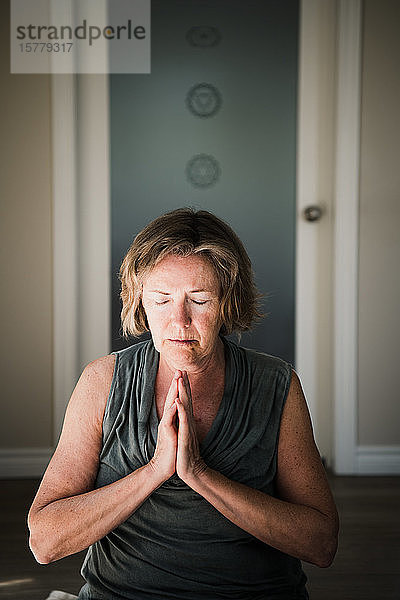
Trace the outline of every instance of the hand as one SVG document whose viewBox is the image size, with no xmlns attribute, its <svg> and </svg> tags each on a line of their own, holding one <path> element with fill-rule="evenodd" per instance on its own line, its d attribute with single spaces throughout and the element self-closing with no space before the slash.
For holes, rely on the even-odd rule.
<svg viewBox="0 0 400 600">
<path fill-rule="evenodd" d="M 159 475 L 163 482 L 165 481 L 175 473 L 176 467 L 177 443 L 177 428 L 175 422 L 175 418 L 177 411 L 176 400 L 178 396 L 178 380 L 181 376 L 181 372 L 177 371 L 172 380 L 164 405 L 163 414 L 158 427 L 157 442 L 155 452 L 150 462 L 150 464 Z"/>
<path fill-rule="evenodd" d="M 176 462 L 176 468 L 178 476 L 186 483 L 190 486 L 190 481 L 204 471 L 207 467 L 200 455 L 199 444 L 196 432 L 193 411 L 192 399 L 189 379 L 186 371 L 182 371 L 182 375 L 178 380 L 178 397 L 176 401 L 178 412 L 179 423 L 178 434 L 178 444 Z"/>
</svg>

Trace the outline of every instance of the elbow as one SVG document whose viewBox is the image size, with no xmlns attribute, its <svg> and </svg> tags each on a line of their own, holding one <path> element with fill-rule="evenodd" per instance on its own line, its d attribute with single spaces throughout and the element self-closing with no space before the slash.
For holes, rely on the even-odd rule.
<svg viewBox="0 0 400 600">
<path fill-rule="evenodd" d="M 331 566 L 336 554 L 338 546 L 339 524 L 339 518 L 336 511 L 332 518 L 325 519 L 325 524 L 320 530 L 319 535 L 314 544 L 315 553 L 313 558 L 312 563 L 320 568 L 327 568 Z"/>
<path fill-rule="evenodd" d="M 314 557 L 314 558 L 311 562 L 320 568 L 327 568 L 331 566 L 335 557 L 338 545 L 338 541 L 337 534 L 333 534 L 326 538 L 325 538 L 318 548 L 318 553 Z"/>
<path fill-rule="evenodd" d="M 53 562 L 56 558 L 54 554 L 52 553 L 50 545 L 51 541 L 50 537 L 43 531 L 39 524 L 35 523 L 30 514 L 28 518 L 28 525 L 30 533 L 29 538 L 29 547 L 37 562 L 43 565 Z"/>
<path fill-rule="evenodd" d="M 335 552 L 331 552 L 327 551 L 325 552 L 321 552 L 319 556 L 313 561 L 313 564 L 320 568 L 327 568 L 331 566 L 333 562 L 335 554 Z"/>
<path fill-rule="evenodd" d="M 49 552 L 46 551 L 46 550 L 40 542 L 38 542 L 35 536 L 31 534 L 29 538 L 29 546 L 35 558 L 38 563 L 43 565 L 48 564 L 53 560 Z"/>
</svg>

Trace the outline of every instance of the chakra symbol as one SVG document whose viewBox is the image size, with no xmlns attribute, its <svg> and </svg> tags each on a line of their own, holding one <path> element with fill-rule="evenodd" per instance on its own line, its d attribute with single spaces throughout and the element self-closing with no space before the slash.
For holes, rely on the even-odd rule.
<svg viewBox="0 0 400 600">
<path fill-rule="evenodd" d="M 216 183 L 220 177 L 221 171 L 219 163 L 212 155 L 203 154 L 199 154 L 192 157 L 188 162 L 186 168 L 186 175 L 191 184 L 195 187 L 203 189 Z"/>
<path fill-rule="evenodd" d="M 191 113 L 202 118 L 214 116 L 217 113 L 221 106 L 222 102 L 221 94 L 215 86 L 207 83 L 200 83 L 192 87 L 189 91 L 186 97 L 186 104 Z"/>
<path fill-rule="evenodd" d="M 196 47 L 211 47 L 215 46 L 219 44 L 222 36 L 217 28 L 209 26 L 197 26 L 190 28 L 186 35 L 186 38 L 189 44 Z"/>
</svg>

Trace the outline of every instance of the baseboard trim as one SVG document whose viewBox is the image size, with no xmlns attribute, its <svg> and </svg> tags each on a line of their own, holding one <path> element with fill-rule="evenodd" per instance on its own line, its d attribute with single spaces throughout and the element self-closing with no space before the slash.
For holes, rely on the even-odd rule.
<svg viewBox="0 0 400 600">
<path fill-rule="evenodd" d="M 357 467 L 358 474 L 363 475 L 400 475 L 400 446 L 358 446 L 356 451 Z"/>
<path fill-rule="evenodd" d="M 53 448 L 4 448 L 0 450 L 0 479 L 30 478 L 40 478 L 43 474 L 45 470 L 53 452 Z"/>
<path fill-rule="evenodd" d="M 51 457 L 53 452 L 53 448 L 4 448 L 0 450 L 0 479 L 29 478 L 40 478 L 43 474 Z M 357 473 L 361 475 L 400 475 L 400 446 L 358 446 L 356 450 L 356 455 Z"/>
</svg>

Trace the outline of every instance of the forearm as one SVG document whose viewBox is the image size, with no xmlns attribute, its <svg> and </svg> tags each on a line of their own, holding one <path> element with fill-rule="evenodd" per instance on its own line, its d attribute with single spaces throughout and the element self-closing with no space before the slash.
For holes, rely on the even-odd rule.
<svg viewBox="0 0 400 600">
<path fill-rule="evenodd" d="M 331 563 L 336 550 L 336 525 L 329 517 L 312 507 L 286 502 L 232 480 L 209 468 L 194 476 L 188 483 L 192 489 L 201 495 L 229 520 L 241 528 L 265 543 L 290 555 L 322 567 L 327 566 Z"/>
<path fill-rule="evenodd" d="M 162 484 L 162 480 L 149 463 L 125 477 L 104 487 L 71 497 L 56 500 L 42 507 L 38 507 L 31 511 L 28 518 L 28 523 L 30 531 L 30 546 L 39 563 L 48 563 L 83 550 L 106 535 L 129 517 L 151 494 L 158 487 Z"/>
</svg>

